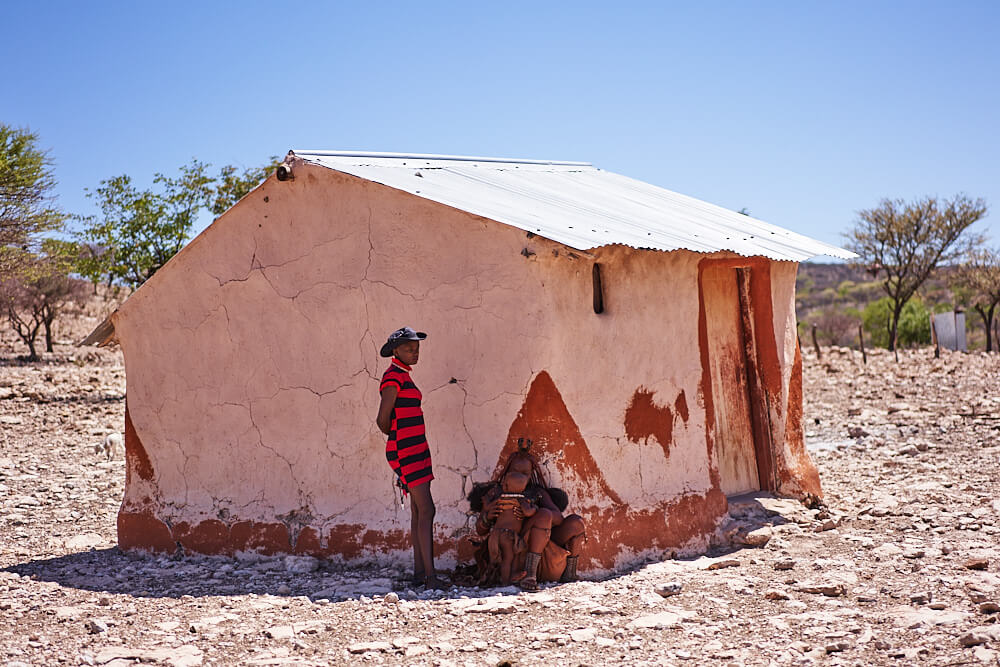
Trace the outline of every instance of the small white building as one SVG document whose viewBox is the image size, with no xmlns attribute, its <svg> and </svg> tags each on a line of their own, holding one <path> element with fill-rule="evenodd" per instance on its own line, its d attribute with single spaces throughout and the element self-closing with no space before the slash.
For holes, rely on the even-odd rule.
<svg viewBox="0 0 1000 667">
<path fill-rule="evenodd" d="M 467 494 L 473 482 L 485 480 L 518 437 L 530 437 L 553 482 L 569 493 L 570 509 L 586 518 L 590 540 L 580 568 L 616 569 L 652 552 L 702 550 L 727 507 L 726 495 L 761 489 L 789 495 L 821 494 L 819 479 L 803 445 L 801 369 L 794 309 L 797 262 L 821 254 L 847 258 L 851 253 L 737 213 L 584 164 L 501 159 L 295 151 L 279 170 L 205 230 L 129 298 L 91 338 L 121 343 L 127 369 L 126 492 L 117 523 L 121 548 L 229 553 L 250 549 L 358 559 L 393 559 L 406 553 L 409 515 L 395 499 L 382 436 L 374 424 L 384 360 L 377 353 L 388 332 L 406 324 L 430 333 L 413 377 L 422 390 L 435 474 L 436 538 L 445 561 L 466 558 Z"/>
</svg>

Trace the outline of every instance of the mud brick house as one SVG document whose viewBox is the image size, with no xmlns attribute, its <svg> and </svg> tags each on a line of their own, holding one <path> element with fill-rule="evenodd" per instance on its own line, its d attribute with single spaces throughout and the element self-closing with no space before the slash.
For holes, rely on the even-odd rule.
<svg viewBox="0 0 1000 667">
<path fill-rule="evenodd" d="M 280 169 L 206 229 L 128 299 L 89 339 L 121 344 L 127 369 L 126 488 L 117 523 L 121 548 L 229 554 L 243 549 L 337 557 L 347 560 L 391 560 L 406 555 L 409 511 L 400 508 L 384 456 L 384 438 L 374 424 L 385 361 L 377 353 L 389 332 L 405 324 L 429 333 L 413 377 L 422 390 L 435 469 L 436 537 L 444 562 L 465 557 L 467 494 L 473 482 L 487 479 L 520 436 L 530 438 L 550 477 L 588 523 L 589 544 L 581 566 L 613 570 L 648 554 L 702 550 L 727 508 L 727 496 L 760 489 L 788 495 L 821 494 L 820 481 L 803 445 L 801 373 L 793 304 L 797 263 L 818 254 L 850 258 L 846 251 L 728 210 L 581 163 L 413 155 L 294 151 Z"/>
</svg>

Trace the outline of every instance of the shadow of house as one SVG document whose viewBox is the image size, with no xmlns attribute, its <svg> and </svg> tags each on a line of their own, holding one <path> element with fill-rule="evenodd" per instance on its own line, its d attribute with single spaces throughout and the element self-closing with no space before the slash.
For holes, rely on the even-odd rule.
<svg viewBox="0 0 1000 667">
<path fill-rule="evenodd" d="M 570 509 L 586 518 L 590 540 L 581 569 L 619 570 L 654 554 L 703 552 L 727 508 L 726 496 L 759 489 L 787 495 L 821 494 L 818 476 L 802 444 L 801 362 L 795 336 L 794 290 L 797 262 L 819 254 L 849 258 L 850 253 L 737 213 L 583 164 L 430 156 L 297 152 L 272 176 L 212 224 L 139 289 L 87 340 L 122 344 L 127 369 L 126 492 L 117 523 L 121 548 L 227 554 L 250 550 L 389 562 L 406 557 L 409 515 L 394 498 L 382 435 L 375 427 L 383 336 L 405 323 L 430 333 L 414 378 L 423 391 L 435 476 L 438 551 L 449 561 L 468 558 L 466 496 L 474 481 L 484 481 L 520 436 L 530 438 L 551 482 L 569 493 Z"/>
</svg>

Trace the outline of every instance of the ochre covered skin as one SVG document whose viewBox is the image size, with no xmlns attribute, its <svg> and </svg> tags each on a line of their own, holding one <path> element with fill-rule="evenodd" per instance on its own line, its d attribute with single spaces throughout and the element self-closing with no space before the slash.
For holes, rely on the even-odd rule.
<svg viewBox="0 0 1000 667">
<path fill-rule="evenodd" d="M 436 542 L 443 563 L 469 557 L 467 495 L 475 481 L 486 481 L 519 437 L 528 437 L 552 484 L 567 491 L 571 511 L 585 517 L 589 539 L 580 569 L 617 569 L 653 553 L 703 550 L 727 506 L 712 445 L 718 434 L 712 392 L 710 325 L 706 320 L 701 278 L 706 266 L 747 269 L 760 386 L 768 400 L 766 449 L 779 492 L 819 494 L 819 480 L 802 444 L 800 363 L 795 343 L 794 264 L 722 253 L 657 252 L 610 245 L 583 254 L 537 236 L 359 178 L 312 165 L 298 165 L 292 181 L 268 180 L 203 232 L 131 297 L 112 317 L 127 369 L 126 488 L 118 523 L 121 548 L 228 554 L 246 550 L 406 562 L 409 557 L 409 509 L 400 509 L 383 454 L 384 437 L 375 426 L 379 378 L 387 362 L 377 352 L 387 333 L 405 324 L 429 333 L 412 376 L 422 391 L 435 476 Z M 593 311 L 593 262 L 600 262 L 604 312 Z"/>
</svg>

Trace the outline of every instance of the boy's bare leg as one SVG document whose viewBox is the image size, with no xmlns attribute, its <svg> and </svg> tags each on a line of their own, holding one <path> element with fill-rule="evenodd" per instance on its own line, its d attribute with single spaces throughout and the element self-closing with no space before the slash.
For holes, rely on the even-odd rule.
<svg viewBox="0 0 1000 667">
<path fill-rule="evenodd" d="M 430 489 L 430 482 L 409 489 L 417 513 L 416 522 L 416 529 L 413 536 L 415 543 L 419 545 L 421 559 L 424 569 L 425 585 L 431 588 L 445 588 L 447 583 L 437 578 L 434 565 L 433 544 L 433 521 L 436 511 Z"/>
<path fill-rule="evenodd" d="M 417 504 L 411 495 L 411 540 L 413 545 L 414 565 L 413 582 L 422 584 L 426 576 L 424 564 L 418 536 L 418 515 Z"/>
</svg>

